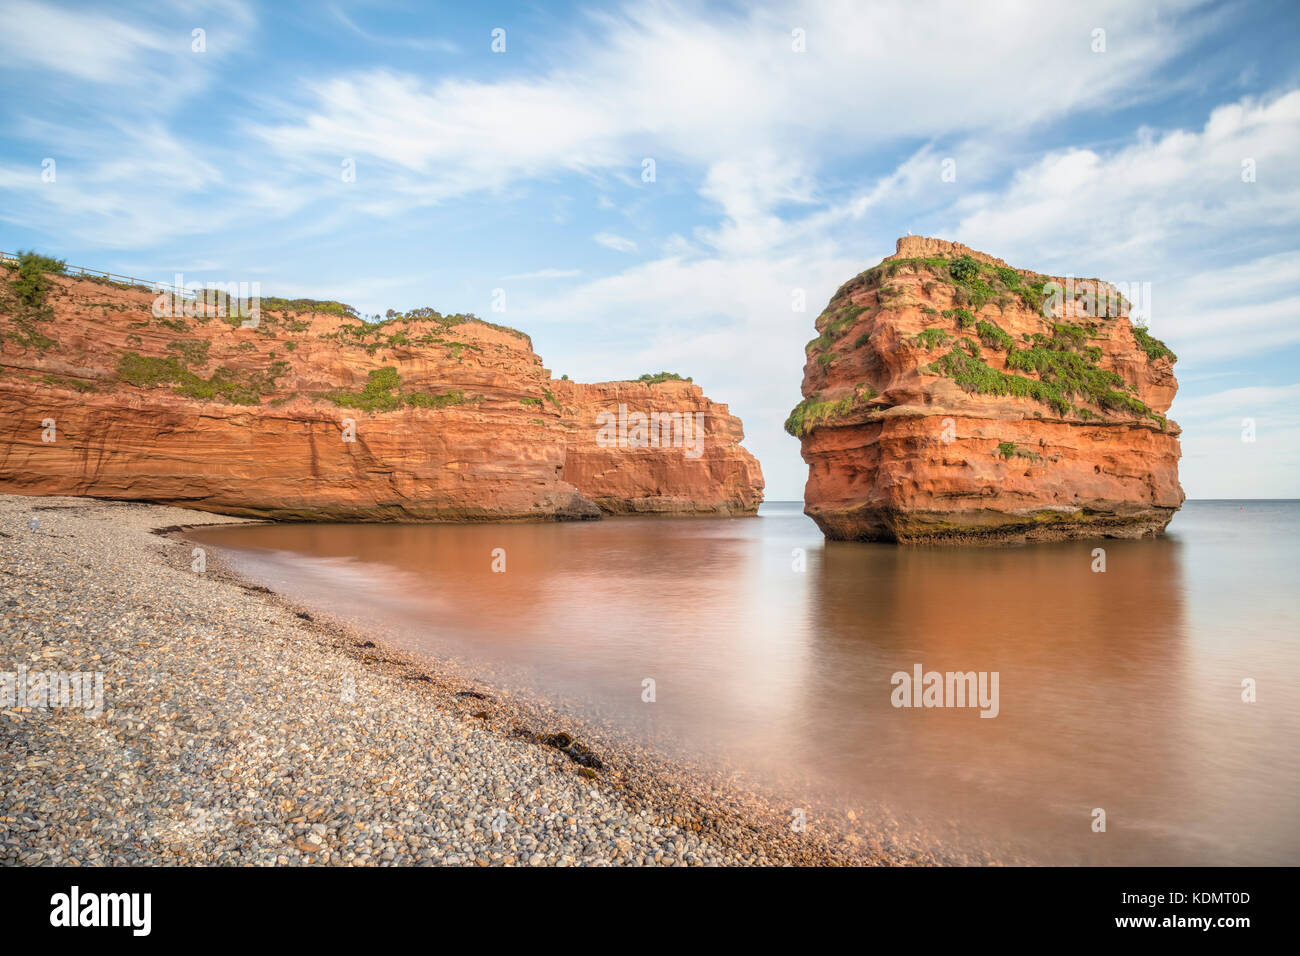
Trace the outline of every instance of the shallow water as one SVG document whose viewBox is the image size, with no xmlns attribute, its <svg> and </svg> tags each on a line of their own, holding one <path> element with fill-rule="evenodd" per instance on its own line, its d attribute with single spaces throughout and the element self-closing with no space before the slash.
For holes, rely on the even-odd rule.
<svg viewBox="0 0 1300 956">
<path fill-rule="evenodd" d="M 619 519 L 577 524 L 481 525 L 278 525 L 218 528 L 191 534 L 197 542 L 221 548 L 240 571 L 293 599 L 386 631 L 414 649 L 483 666 L 543 694 L 563 695 L 667 750 L 711 757 L 779 786 L 803 786 L 848 802 L 878 803 L 1045 862 L 1172 864 L 1300 864 L 1300 620 L 1294 578 L 1300 563 L 1300 502 L 1188 502 L 1161 540 L 1082 542 L 985 549 L 925 549 L 825 541 L 797 503 L 765 503 L 757 519 Z M 998 672 L 997 717 L 982 718 L 978 707 L 893 707 L 893 674 L 923 671 Z M 1257 681 L 1257 703 L 1242 702 L 1244 678 Z M 1092 832 L 1095 807 L 1106 810 L 1106 832 Z M 1096 547 L 1105 548 L 1106 572 L 1093 572 Z M 494 549 L 504 549 L 505 573 L 493 572 Z M 645 679 L 654 680 L 655 702 L 643 701 Z"/>
</svg>

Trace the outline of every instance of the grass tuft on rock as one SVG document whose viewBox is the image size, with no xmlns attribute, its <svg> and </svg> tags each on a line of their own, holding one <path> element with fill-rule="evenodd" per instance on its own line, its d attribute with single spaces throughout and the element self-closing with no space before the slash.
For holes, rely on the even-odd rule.
<svg viewBox="0 0 1300 956">
<path fill-rule="evenodd" d="M 814 429 L 831 423 L 835 420 L 863 408 L 877 394 L 873 388 L 864 383 L 858 385 L 852 394 L 835 401 L 823 401 L 815 394 L 797 404 L 786 420 L 784 427 L 787 433 L 795 437 L 801 437 L 809 433 Z"/>
<path fill-rule="evenodd" d="M 430 409 L 441 409 L 466 403 L 466 395 L 461 389 L 454 389 L 439 393 L 402 390 L 402 380 L 396 368 L 387 366 L 369 371 L 366 384 L 360 392 L 336 392 L 319 395 L 337 406 L 373 412 L 385 412 L 394 411 L 405 406 Z"/>
<path fill-rule="evenodd" d="M 1013 338 L 994 322 L 986 320 L 981 320 L 976 323 L 975 330 L 982 344 L 987 347 L 1000 349 L 1005 351 L 1011 349 L 1014 344 Z"/>
<path fill-rule="evenodd" d="M 119 360 L 118 379 L 139 388 L 152 388 L 171 383 L 174 393 L 190 398 L 242 405 L 258 405 L 263 396 L 273 394 L 276 388 L 276 380 L 289 371 L 288 362 L 276 361 L 266 370 L 234 370 L 219 366 L 209 378 L 203 378 L 186 367 L 179 356 L 157 357 L 125 352 Z"/>
</svg>

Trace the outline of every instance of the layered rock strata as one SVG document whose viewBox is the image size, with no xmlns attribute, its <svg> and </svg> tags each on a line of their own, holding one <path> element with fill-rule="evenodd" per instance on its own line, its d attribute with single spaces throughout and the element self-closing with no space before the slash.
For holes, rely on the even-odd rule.
<svg viewBox="0 0 1300 956">
<path fill-rule="evenodd" d="M 750 514 L 762 497 L 759 464 L 741 446 L 741 423 L 688 382 L 576 384 L 552 379 L 526 334 L 468 316 L 444 316 L 427 308 L 369 323 L 341 303 L 263 299 L 255 326 L 220 294 L 195 307 L 139 287 L 49 273 L 35 291 L 9 263 L 0 272 L 0 491 L 152 501 L 230 514 L 292 520 L 537 520 L 597 517 L 603 513 Z M 656 407 L 701 419 L 700 455 L 691 459 L 681 446 L 604 448 L 595 445 L 595 415 L 622 402 L 644 413 Z"/>
<path fill-rule="evenodd" d="M 798 437 L 809 469 L 804 508 L 828 538 L 940 543 L 1104 537 L 1137 537 L 1161 533 L 1185 498 L 1178 481 L 1179 427 L 1165 416 L 1177 390 L 1173 352 L 1130 321 L 1130 301 L 1108 282 L 1041 275 L 945 240 L 908 236 L 898 240 L 897 253 L 842 285 L 816 323 L 818 337 L 808 344 L 801 401 L 787 421 L 787 430 Z"/>
</svg>

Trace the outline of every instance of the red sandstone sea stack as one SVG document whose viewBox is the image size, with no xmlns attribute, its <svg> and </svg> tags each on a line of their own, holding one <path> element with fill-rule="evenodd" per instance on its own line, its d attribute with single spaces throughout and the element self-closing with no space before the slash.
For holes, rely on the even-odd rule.
<svg viewBox="0 0 1300 956">
<path fill-rule="evenodd" d="M 42 295 L 23 299 L 15 265 L 5 264 L 0 279 L 0 492 L 152 501 L 238 515 L 294 520 L 549 520 L 617 513 L 753 515 L 763 495 L 758 462 L 741 446 L 742 423 L 688 382 L 578 384 L 551 379 L 526 334 L 469 317 L 418 310 L 382 323 L 365 323 L 340 303 L 264 299 L 256 328 L 206 308 L 198 315 L 156 315 L 152 291 L 88 278 L 48 274 Z M 700 455 L 678 446 L 604 448 L 595 442 L 595 417 L 621 403 L 645 412 L 658 409 L 689 415 L 701 425 Z"/>
<path fill-rule="evenodd" d="M 1178 481 L 1179 427 L 1165 416 L 1177 390 L 1172 352 L 1129 320 L 1129 303 L 1108 283 L 1042 275 L 1017 268 L 957 243 L 912 236 L 899 239 L 896 254 L 844 284 L 815 323 L 820 336 L 808 344 L 801 402 L 791 414 L 786 429 L 799 438 L 809 470 L 804 507 L 829 539 L 944 543 L 1147 536 L 1161 533 L 1185 498 Z"/>
</svg>

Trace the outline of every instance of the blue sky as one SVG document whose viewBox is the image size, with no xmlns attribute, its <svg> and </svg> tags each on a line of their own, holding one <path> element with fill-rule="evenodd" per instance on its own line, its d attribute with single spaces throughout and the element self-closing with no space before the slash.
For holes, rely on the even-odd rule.
<svg viewBox="0 0 1300 956">
<path fill-rule="evenodd" d="M 840 283 L 892 252 L 895 238 L 909 232 L 958 240 L 1029 269 L 1151 284 L 1151 329 L 1179 354 L 1180 393 L 1171 414 L 1184 426 L 1182 481 L 1190 497 L 1300 497 L 1300 5 L 1293 3 L 787 3 L 473 4 L 188 2 L 97 5 L 0 0 L 0 249 L 35 248 L 79 264 L 163 281 L 260 281 L 264 293 L 339 299 L 370 313 L 424 306 L 475 313 L 529 331 L 548 368 L 588 382 L 678 370 L 741 416 L 774 500 L 801 497 L 806 466 L 780 424 L 799 397 L 803 349 L 816 315 Z M 794 288 L 807 290 L 807 312 L 791 310 Z M 1256 442 L 1241 442 L 1243 418 L 1255 420 Z M 505 290 L 505 314 L 492 312 L 495 289 Z M 492 51 L 494 29 L 505 30 L 505 52 Z M 941 178 L 944 159 L 955 161 L 956 181 Z M 54 182 L 41 179 L 44 160 L 55 160 Z M 655 160 L 654 181 L 642 179 L 644 159 Z M 1254 160 L 1254 182 L 1243 182 L 1243 161 Z"/>
</svg>

